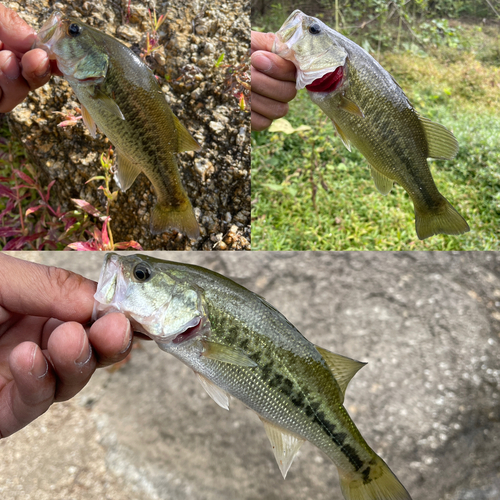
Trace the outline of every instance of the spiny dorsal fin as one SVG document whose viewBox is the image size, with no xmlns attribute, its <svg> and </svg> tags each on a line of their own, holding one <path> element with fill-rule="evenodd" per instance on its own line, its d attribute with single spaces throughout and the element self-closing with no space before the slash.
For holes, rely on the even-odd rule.
<svg viewBox="0 0 500 500">
<path fill-rule="evenodd" d="M 294 459 L 305 439 L 295 436 L 297 435 L 292 434 L 280 427 L 259 416 L 264 426 L 267 435 L 272 447 L 274 455 L 284 479 L 285 479 L 288 471 Z"/>
<path fill-rule="evenodd" d="M 364 118 L 364 114 L 357 104 L 356 104 L 342 95 L 340 99 L 339 107 L 345 111 L 351 114 Z"/>
<path fill-rule="evenodd" d="M 376 187 L 381 194 L 385 196 L 391 191 L 394 182 L 390 179 L 381 173 L 373 167 L 371 167 L 371 174 L 374 181 Z"/>
<path fill-rule="evenodd" d="M 216 385 L 208 379 L 199 373 L 195 372 L 202 386 L 210 397 L 221 407 L 229 411 L 229 394 L 225 391 Z"/>
<path fill-rule="evenodd" d="M 229 346 L 205 340 L 201 340 L 204 348 L 202 355 L 207 358 L 244 367 L 254 367 L 258 365 L 252 360 L 239 348 Z"/>
<path fill-rule="evenodd" d="M 132 162 L 122 153 L 118 150 L 116 150 L 116 158 L 117 170 L 116 175 L 120 188 L 123 192 L 127 190 L 133 183 L 141 171 L 142 170 Z"/>
<path fill-rule="evenodd" d="M 85 125 L 89 131 L 90 135 L 94 138 L 96 138 L 96 133 L 97 129 L 96 124 L 95 122 L 86 108 L 82 105 L 81 108 L 83 121 Z"/>
<path fill-rule="evenodd" d="M 174 120 L 175 126 L 177 130 L 178 136 L 178 147 L 177 152 L 190 151 L 200 151 L 201 147 L 175 115 L 174 116 Z"/>
<path fill-rule="evenodd" d="M 332 121 L 333 123 L 337 132 L 339 135 L 344 145 L 348 150 L 349 151 L 351 151 L 351 147 L 349 139 L 346 137 L 343 131 L 337 123 L 333 120 Z"/>
<path fill-rule="evenodd" d="M 428 145 L 428 157 L 436 159 L 453 159 L 458 152 L 459 148 L 458 142 L 452 133 L 447 128 L 424 117 L 418 117 L 423 126 Z"/>
<path fill-rule="evenodd" d="M 366 363 L 354 360 L 350 358 L 337 354 L 331 352 L 318 346 L 315 346 L 318 351 L 321 355 L 332 372 L 341 390 L 343 397 L 348 384 L 352 378 Z"/>
</svg>

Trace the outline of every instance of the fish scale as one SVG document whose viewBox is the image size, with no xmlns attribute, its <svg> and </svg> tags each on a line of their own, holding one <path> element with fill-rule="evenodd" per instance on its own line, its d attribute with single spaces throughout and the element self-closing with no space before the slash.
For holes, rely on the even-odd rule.
<svg viewBox="0 0 500 500">
<path fill-rule="evenodd" d="M 308 440 L 324 452 L 337 466 L 344 496 L 348 500 L 411 500 L 407 492 L 380 457 L 366 443 L 343 406 L 345 388 L 362 363 L 332 353 L 312 344 L 279 312 L 259 296 L 219 274 L 199 267 L 165 261 L 142 255 L 122 256 L 108 253 L 99 280 L 93 318 L 118 310 L 128 316 L 134 327 L 152 338 L 162 350 L 173 355 L 193 369 L 210 396 L 223 408 L 228 408 L 228 395 L 238 399 L 258 414 L 263 423 L 281 471 L 284 476 L 303 441 Z"/>
</svg>

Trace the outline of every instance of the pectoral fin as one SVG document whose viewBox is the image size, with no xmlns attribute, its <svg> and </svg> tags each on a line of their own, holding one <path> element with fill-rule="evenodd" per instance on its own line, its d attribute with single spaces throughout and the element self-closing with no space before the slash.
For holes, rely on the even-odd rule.
<svg viewBox="0 0 500 500">
<path fill-rule="evenodd" d="M 202 355 L 207 358 L 244 367 L 254 367 L 258 365 L 246 355 L 241 349 L 205 340 L 201 340 L 204 348 Z"/>
<path fill-rule="evenodd" d="M 82 105 L 81 108 L 83 121 L 85 125 L 89 131 L 90 135 L 94 138 L 96 137 L 96 131 L 97 129 L 96 124 L 86 108 Z"/>
<path fill-rule="evenodd" d="M 391 191 L 394 182 L 390 179 L 378 171 L 373 167 L 371 167 L 371 174 L 374 181 L 376 187 L 381 194 L 385 196 Z"/>
<path fill-rule="evenodd" d="M 349 151 L 351 151 L 351 147 L 349 139 L 346 137 L 343 131 L 337 123 L 333 120 L 332 121 L 333 123 L 337 132 L 339 135 L 344 145 L 348 150 Z"/>
<path fill-rule="evenodd" d="M 188 151 L 197 151 L 201 149 L 201 147 L 175 115 L 174 116 L 174 120 L 175 126 L 177 130 L 178 136 L 178 147 L 177 152 Z"/>
<path fill-rule="evenodd" d="M 227 392 L 220 388 L 212 382 L 198 372 L 195 372 L 201 384 L 209 396 L 221 407 L 229 411 L 229 396 Z"/>
<path fill-rule="evenodd" d="M 366 363 L 357 361 L 341 355 L 333 353 L 327 350 L 317 346 L 315 346 L 317 350 L 321 355 L 332 372 L 341 390 L 343 397 L 348 384 L 352 378 Z"/>
<path fill-rule="evenodd" d="M 259 417 L 264 425 L 264 428 L 271 444 L 275 458 L 282 474 L 285 480 L 288 471 L 293 461 L 301 446 L 305 440 L 292 434 L 278 426 L 261 417 Z"/>
<path fill-rule="evenodd" d="M 340 99 L 339 107 L 345 111 L 351 114 L 364 118 L 364 114 L 360 108 L 352 101 L 348 99 L 342 95 Z"/>
<path fill-rule="evenodd" d="M 99 89 L 95 87 L 92 97 L 97 100 L 104 109 L 121 119 L 126 120 L 120 109 L 118 105 L 114 100 Z"/>
<path fill-rule="evenodd" d="M 419 119 L 423 126 L 428 145 L 428 157 L 438 159 L 451 159 L 455 157 L 458 152 L 459 148 L 458 142 L 452 133 L 445 127 L 426 118 L 419 116 Z"/>
<path fill-rule="evenodd" d="M 118 149 L 116 153 L 117 157 L 117 168 L 116 179 L 118 183 L 120 188 L 123 192 L 127 190 L 133 183 L 141 171 L 142 170 L 132 162 L 123 154 L 122 154 Z"/>
</svg>

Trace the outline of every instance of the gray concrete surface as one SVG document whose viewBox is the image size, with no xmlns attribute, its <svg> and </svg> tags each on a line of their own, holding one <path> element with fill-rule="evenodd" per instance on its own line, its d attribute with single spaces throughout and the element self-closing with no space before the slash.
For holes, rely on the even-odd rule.
<svg viewBox="0 0 500 500">
<path fill-rule="evenodd" d="M 186 252 L 163 254 L 163 258 L 202 265 L 228 276 L 263 296 L 287 316 L 307 338 L 323 347 L 369 363 L 350 382 L 345 405 L 368 443 L 385 459 L 416 500 L 492 500 L 500 497 L 500 253 L 318 253 L 193 254 Z M 142 342 L 129 363 L 114 373 L 101 369 L 77 398 L 53 406 L 45 415 L 20 432 L 0 442 L 0 499 L 23 499 L 204 500 L 341 500 L 335 467 L 321 452 L 306 442 L 283 482 L 259 419 L 236 400 L 227 413 L 208 398 L 190 370 L 150 342 Z M 70 269 L 97 280 L 103 254 L 51 253 L 22 253 L 23 258 Z"/>
</svg>

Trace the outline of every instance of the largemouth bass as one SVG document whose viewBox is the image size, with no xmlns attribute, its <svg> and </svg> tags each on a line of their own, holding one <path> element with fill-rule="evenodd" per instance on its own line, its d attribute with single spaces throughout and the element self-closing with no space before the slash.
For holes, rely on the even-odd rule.
<svg viewBox="0 0 500 500">
<path fill-rule="evenodd" d="M 223 408 L 229 409 L 229 397 L 234 396 L 259 415 L 271 444 L 279 467 L 284 478 L 301 445 L 306 439 L 319 448 L 337 465 L 343 495 L 346 500 L 411 500 L 410 496 L 386 464 L 366 443 L 343 406 L 344 395 L 348 382 L 364 364 L 326 350 L 311 343 L 279 312 L 259 296 L 221 275 L 201 267 L 170 262 L 140 255 L 121 256 L 111 253 L 106 255 L 95 296 L 94 320 L 106 313 L 119 311 L 129 318 L 134 329 L 152 338 L 161 349 L 173 355 L 193 369 L 207 393 Z"/>
<path fill-rule="evenodd" d="M 74 18 L 64 18 L 60 12 L 54 12 L 38 33 L 33 48 L 40 48 L 46 51 L 51 59 L 56 59 L 58 67 L 68 81 L 81 104 L 83 120 L 92 135 L 96 136 L 96 124 L 114 145 L 117 153 L 117 175 L 120 187 L 124 191 L 130 187 L 141 170 L 153 184 L 157 197 L 157 203 L 151 212 L 151 231 L 156 234 L 171 229 L 175 229 L 193 238 L 199 237 L 199 228 L 190 202 L 180 179 L 175 153 L 190 150 L 199 150 L 200 146 L 172 112 L 153 73 L 133 51 L 114 38 L 93 28 Z"/>
<path fill-rule="evenodd" d="M 318 105 L 331 119 L 345 146 L 350 150 L 351 143 L 359 150 L 370 164 L 372 177 L 378 190 L 385 196 L 389 193 L 395 181 L 407 191 L 414 204 L 415 221 L 417 236 L 422 239 L 438 234 L 459 234 L 469 231 L 469 225 L 436 188 L 426 158 L 451 159 L 458 153 L 458 144 L 452 133 L 444 127 L 418 115 L 398 84 L 382 66 L 363 49 L 319 20 L 296 9 L 289 17 L 277 33 L 273 51 L 285 59 L 292 61 L 297 69 L 297 88 L 306 88 L 312 101 Z"/>
</svg>

